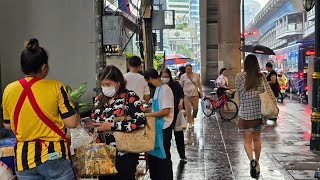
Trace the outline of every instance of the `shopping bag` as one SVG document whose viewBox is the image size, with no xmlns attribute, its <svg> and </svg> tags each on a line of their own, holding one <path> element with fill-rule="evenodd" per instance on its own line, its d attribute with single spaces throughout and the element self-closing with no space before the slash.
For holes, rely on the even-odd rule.
<svg viewBox="0 0 320 180">
<path fill-rule="evenodd" d="M 131 153 L 141 153 L 150 151 L 154 149 L 155 137 L 155 118 L 153 117 L 147 117 L 146 120 L 146 126 L 137 130 L 129 132 L 114 132 L 114 136 L 116 141 L 118 151 L 122 152 Z M 118 120 L 114 120 L 116 121 L 120 121 L 119 117 Z"/>
<path fill-rule="evenodd" d="M 80 147 L 85 146 L 93 142 L 93 137 L 80 125 L 79 125 L 74 129 L 70 129 L 71 137 L 71 148 L 75 149 Z"/>
<path fill-rule="evenodd" d="M 105 143 L 97 143 L 93 142 L 92 144 L 89 144 L 76 149 L 75 150 L 75 161 L 74 165 L 78 176 L 82 177 L 95 176 L 114 175 L 118 173 L 116 169 L 116 148 L 112 146 L 104 144 Z M 97 135 L 97 129 L 96 130 L 95 128 L 93 137 L 94 139 Z"/>
<path fill-rule="evenodd" d="M 263 78 L 263 82 L 264 88 L 265 91 L 263 93 L 259 94 L 261 102 L 261 113 L 265 118 L 270 119 L 277 118 L 277 117 L 279 113 L 279 109 L 276 102 L 274 95 L 266 79 L 267 78 Z"/>
<path fill-rule="evenodd" d="M 174 129 L 176 131 L 181 131 L 185 130 L 187 126 L 187 122 L 183 114 L 182 110 L 179 110 L 179 114 L 178 112 L 176 123 Z"/>
<path fill-rule="evenodd" d="M 130 132 L 125 132 L 115 131 L 113 134 L 116 141 L 116 146 L 118 151 L 126 153 L 140 153 L 147 152 L 154 149 L 155 137 L 155 118 L 153 117 L 146 117 L 146 126 Z M 126 110 L 124 116 L 118 117 L 114 119 L 115 123 L 122 121 L 127 121 L 127 112 Z M 125 106 L 127 103 L 127 98 L 126 96 L 123 105 Z"/>
</svg>

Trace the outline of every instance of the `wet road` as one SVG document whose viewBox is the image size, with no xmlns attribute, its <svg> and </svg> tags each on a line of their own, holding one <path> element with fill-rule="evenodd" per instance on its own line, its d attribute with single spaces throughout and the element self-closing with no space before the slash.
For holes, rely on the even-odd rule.
<svg viewBox="0 0 320 180">
<path fill-rule="evenodd" d="M 249 161 L 245 153 L 242 143 L 241 135 L 234 126 L 233 122 L 217 119 L 214 115 L 209 118 L 205 117 L 201 112 L 199 112 L 194 129 L 189 129 L 185 131 L 186 148 L 186 154 L 188 158 L 188 164 L 179 163 L 179 158 L 174 141 L 171 148 L 175 179 L 196 180 L 232 179 L 243 180 L 252 179 L 249 174 Z M 269 126 L 262 132 L 262 150 L 260 163 L 261 165 L 261 174 L 259 179 L 266 180 L 270 180 L 313 179 L 314 170 L 320 167 L 320 152 L 313 152 L 309 150 L 310 129 L 311 125 L 310 120 L 310 112 L 305 105 L 300 104 L 296 101 L 286 99 L 284 104 L 279 104 L 280 114 L 277 124 L 273 125 L 269 122 Z"/>
</svg>

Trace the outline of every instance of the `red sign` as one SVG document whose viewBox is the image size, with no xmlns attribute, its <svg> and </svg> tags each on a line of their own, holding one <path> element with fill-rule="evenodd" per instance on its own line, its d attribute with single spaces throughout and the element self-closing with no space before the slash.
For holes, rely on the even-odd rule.
<svg viewBox="0 0 320 180">
<path fill-rule="evenodd" d="M 315 51 L 313 50 L 307 50 L 305 53 L 306 57 L 307 56 L 315 55 Z"/>
</svg>

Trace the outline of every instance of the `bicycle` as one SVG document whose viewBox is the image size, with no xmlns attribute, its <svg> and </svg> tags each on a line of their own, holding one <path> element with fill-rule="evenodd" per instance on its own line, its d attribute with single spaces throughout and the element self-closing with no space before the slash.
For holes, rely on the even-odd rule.
<svg viewBox="0 0 320 180">
<path fill-rule="evenodd" d="M 204 114 L 208 117 L 210 117 L 218 108 L 219 112 L 219 116 L 220 115 L 222 119 L 231 120 L 235 118 L 238 114 L 238 108 L 237 104 L 233 101 L 230 99 L 233 99 L 235 94 L 235 90 L 233 93 L 231 90 L 231 95 L 227 95 L 225 90 L 223 94 L 220 98 L 208 97 L 204 97 L 203 100 L 203 105 L 202 109 Z"/>
</svg>

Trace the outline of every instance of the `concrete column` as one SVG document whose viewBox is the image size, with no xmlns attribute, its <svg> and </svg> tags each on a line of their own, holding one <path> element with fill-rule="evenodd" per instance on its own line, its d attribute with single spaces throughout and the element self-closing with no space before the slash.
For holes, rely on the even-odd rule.
<svg viewBox="0 0 320 180">
<path fill-rule="evenodd" d="M 235 86 L 235 78 L 236 74 L 240 72 L 241 68 L 241 59 L 239 47 L 241 46 L 240 39 L 240 0 L 219 0 L 219 33 L 218 56 L 218 60 L 219 58 L 218 65 L 219 69 L 223 68 L 223 67 L 228 69 L 229 73 L 228 77 L 230 86 L 233 87 Z"/>
<path fill-rule="evenodd" d="M 199 1 L 200 9 L 200 14 L 199 12 L 200 20 L 200 36 L 201 42 L 200 40 L 201 52 L 201 79 L 203 83 L 205 82 L 207 73 L 207 0 L 201 0 Z"/>
</svg>

